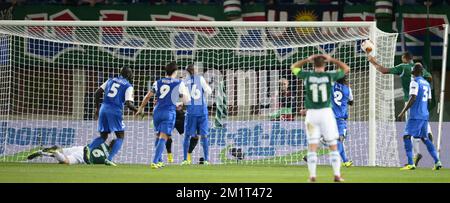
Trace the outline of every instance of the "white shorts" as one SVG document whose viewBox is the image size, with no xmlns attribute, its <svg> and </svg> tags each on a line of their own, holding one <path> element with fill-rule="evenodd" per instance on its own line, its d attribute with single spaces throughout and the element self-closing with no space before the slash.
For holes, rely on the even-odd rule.
<svg viewBox="0 0 450 203">
<path fill-rule="evenodd" d="M 62 150 L 62 154 L 66 157 L 71 165 L 74 164 L 83 164 L 85 163 L 83 158 L 84 152 L 84 146 L 75 146 L 73 147 L 67 148 L 63 148 Z"/>
<path fill-rule="evenodd" d="M 320 138 L 322 135 L 324 140 L 328 146 L 332 145 L 336 145 L 339 137 L 338 132 L 337 126 L 334 114 L 331 108 L 323 108 L 321 109 L 308 109 L 306 115 L 305 121 L 307 138 L 308 140 L 308 144 L 319 144 Z"/>
</svg>

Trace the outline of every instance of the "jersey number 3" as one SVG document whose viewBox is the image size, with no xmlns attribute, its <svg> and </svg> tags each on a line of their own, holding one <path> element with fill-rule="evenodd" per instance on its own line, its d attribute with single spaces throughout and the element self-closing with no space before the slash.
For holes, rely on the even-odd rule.
<svg viewBox="0 0 450 203">
<path fill-rule="evenodd" d="M 426 102 L 427 100 L 428 102 L 429 92 L 429 88 L 425 86 L 423 86 L 424 94 L 423 92 L 423 97 L 422 101 Z"/>
</svg>

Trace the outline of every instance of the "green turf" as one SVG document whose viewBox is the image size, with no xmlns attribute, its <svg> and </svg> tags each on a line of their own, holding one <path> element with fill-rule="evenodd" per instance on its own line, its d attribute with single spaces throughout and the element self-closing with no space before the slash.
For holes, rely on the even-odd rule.
<svg viewBox="0 0 450 203">
<path fill-rule="evenodd" d="M 195 165 L 187 166 L 171 165 L 161 169 L 151 169 L 145 165 L 121 165 L 117 167 L 110 167 L 102 165 L 76 165 L 70 166 L 66 165 L 52 164 L 10 163 L 0 163 L 0 182 L 154 182 L 159 183 L 182 182 L 186 183 L 191 182 L 263 182 L 302 183 L 306 182 L 308 172 L 306 166 L 296 166 L 274 165 L 269 166 L 259 165 L 252 166 L 248 165 L 219 165 L 209 166 Z M 397 168 L 365 167 L 353 167 L 351 168 L 343 168 L 342 173 L 347 182 L 450 182 L 450 169 L 445 169 L 438 171 L 432 171 L 431 169 L 423 168 L 412 171 L 401 171 Z M 318 166 L 318 182 L 331 182 L 331 168 L 324 166 Z"/>
</svg>

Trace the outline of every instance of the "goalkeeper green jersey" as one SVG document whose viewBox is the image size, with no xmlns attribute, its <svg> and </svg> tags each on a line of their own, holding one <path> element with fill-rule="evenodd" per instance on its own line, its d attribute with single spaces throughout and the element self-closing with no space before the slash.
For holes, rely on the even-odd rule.
<svg viewBox="0 0 450 203">
<path fill-rule="evenodd" d="M 105 162 L 105 158 L 106 160 L 109 155 L 109 146 L 104 143 L 102 143 L 99 147 L 92 149 L 90 153 L 90 159 L 89 157 L 90 163 L 86 163 L 89 164 L 104 164 Z"/>
<path fill-rule="evenodd" d="M 305 109 L 313 109 L 330 108 L 331 106 L 332 84 L 333 86 L 334 81 L 338 80 L 344 77 L 345 73 L 339 69 L 338 71 L 318 72 L 310 71 L 306 71 L 302 70 L 297 73 L 296 76 L 302 79 L 304 84 L 305 94 Z"/>
<path fill-rule="evenodd" d="M 401 79 L 402 88 L 404 93 L 404 100 L 406 103 L 409 99 L 409 88 L 412 76 L 412 70 L 415 64 L 411 63 L 407 63 L 409 64 L 402 63 L 388 70 L 390 74 L 398 75 Z M 423 77 L 426 79 L 431 77 L 430 73 L 424 69 L 423 70 Z"/>
</svg>

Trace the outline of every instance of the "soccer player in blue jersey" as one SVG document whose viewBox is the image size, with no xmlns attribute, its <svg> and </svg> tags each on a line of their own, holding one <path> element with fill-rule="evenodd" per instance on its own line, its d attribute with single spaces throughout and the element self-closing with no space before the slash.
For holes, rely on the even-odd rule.
<svg viewBox="0 0 450 203">
<path fill-rule="evenodd" d="M 391 68 L 387 68 L 383 66 L 376 61 L 375 57 L 369 55 L 368 58 L 369 62 L 374 65 L 374 66 L 380 73 L 385 74 L 391 74 L 398 75 L 401 80 L 402 87 L 404 94 L 403 98 L 405 103 L 405 107 L 409 99 L 409 86 L 411 81 L 413 77 L 412 74 L 412 70 L 414 65 L 413 60 L 413 56 L 408 52 L 402 53 L 401 61 L 403 62 Z M 419 145 L 420 139 L 413 139 L 413 143 L 414 161 L 415 165 L 417 166 L 422 157 L 420 153 Z M 430 84 L 432 80 L 432 75 L 425 69 L 423 71 L 423 76 Z M 428 127 L 428 135 L 430 140 L 432 140 L 432 130 L 430 124 Z M 407 112 L 405 115 L 407 120 L 409 116 Z"/>
<path fill-rule="evenodd" d="M 130 82 L 133 77 L 133 73 L 132 69 L 128 67 L 124 67 L 121 71 L 120 76 L 109 79 L 99 87 L 95 93 L 95 107 L 96 105 L 95 119 L 98 119 L 98 131 L 100 132 L 100 136 L 95 139 L 90 143 L 89 148 L 91 150 L 97 148 L 107 140 L 109 133 L 114 132 L 117 138 L 105 163 L 107 165 L 117 166 L 113 161 L 114 156 L 120 151 L 123 143 L 125 126 L 123 122 L 123 111 L 124 105 L 136 113 L 138 110 L 134 105 L 134 89 Z M 103 101 L 100 100 L 103 96 Z"/>
<path fill-rule="evenodd" d="M 181 80 L 177 79 L 177 72 L 178 68 L 175 62 L 172 62 L 165 67 L 166 76 L 153 83 L 152 89 L 147 94 L 142 102 L 136 115 L 142 114 L 145 106 L 153 95 L 155 95 L 157 99 L 156 106 L 154 107 L 153 118 L 153 123 L 156 131 L 159 135 L 159 140 L 157 140 L 155 154 L 151 166 L 152 169 L 161 168 L 163 165 L 161 161 L 161 157 L 167 141 L 171 135 L 175 126 L 176 116 L 176 103 L 180 97 L 183 103 L 186 103 L 190 101 L 190 96 L 185 84 Z"/>
<path fill-rule="evenodd" d="M 194 146 L 189 147 L 191 138 L 198 140 L 200 136 L 204 154 L 204 164 L 207 165 L 209 164 L 209 141 L 207 137 L 209 129 L 208 118 L 208 112 L 206 98 L 206 94 L 211 94 L 212 91 L 203 76 L 197 74 L 196 68 L 194 64 L 190 64 L 186 69 L 188 75 L 184 81 L 187 86 L 190 93 L 191 99 L 190 103 L 187 104 L 186 109 L 187 107 L 185 122 L 185 137 L 183 145 L 183 150 L 184 162 L 183 160 L 182 165 L 191 164 L 191 160 L 188 159 L 188 147 L 190 152 L 192 152 Z"/>
<path fill-rule="evenodd" d="M 348 109 L 348 105 L 353 105 L 353 97 L 352 92 L 347 80 L 346 81 L 347 75 L 344 78 L 337 80 L 333 87 L 333 94 L 332 107 L 336 120 L 339 134 L 339 138 L 337 143 L 339 152 L 342 160 L 342 166 L 349 167 L 353 165 L 353 162 L 349 160 L 346 155 L 343 143 L 347 135 L 347 129 Z"/>
<path fill-rule="evenodd" d="M 406 124 L 404 136 L 404 144 L 408 160 L 408 164 L 400 169 L 403 170 L 414 170 L 416 167 L 414 163 L 413 158 L 412 145 L 411 136 L 415 138 L 420 138 L 427 147 L 428 151 L 434 160 L 435 164 L 432 170 L 439 170 L 442 166 L 438 156 L 435 148 L 428 135 L 428 122 L 429 116 L 428 107 L 428 103 L 431 98 L 431 91 L 430 84 L 422 77 L 423 71 L 423 67 L 420 63 L 416 63 L 413 68 L 412 73 L 415 78 L 410 81 L 409 93 L 410 97 L 406 105 L 398 116 L 399 118 L 403 118 L 406 112 L 409 110 L 409 117 Z"/>
</svg>

